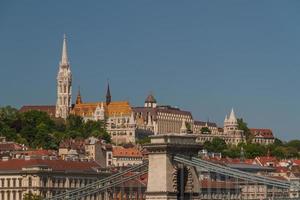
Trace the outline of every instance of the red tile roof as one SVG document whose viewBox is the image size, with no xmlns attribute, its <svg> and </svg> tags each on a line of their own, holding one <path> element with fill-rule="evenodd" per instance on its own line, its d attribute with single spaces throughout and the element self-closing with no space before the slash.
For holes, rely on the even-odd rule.
<svg viewBox="0 0 300 200">
<path fill-rule="evenodd" d="M 49 116 L 54 117 L 55 115 L 56 110 L 56 106 L 52 105 L 25 105 L 24 107 L 23 105 L 19 111 L 20 112 L 26 112 L 34 110 L 41 111 L 48 113 Z"/>
<path fill-rule="evenodd" d="M 54 156 L 56 155 L 55 151 L 49 150 L 45 150 L 39 149 L 41 150 L 34 150 L 22 151 L 21 153 L 22 155 L 35 156 Z"/>
<path fill-rule="evenodd" d="M 22 146 L 22 145 L 12 142 L 6 142 L 4 143 L 0 143 L 0 151 L 15 151 L 24 150 L 22 149 L 27 148 Z"/>
<path fill-rule="evenodd" d="M 250 128 L 250 130 L 251 134 L 255 136 L 256 137 L 264 138 L 268 139 L 272 139 L 274 138 L 273 133 L 271 129 L 262 129 L 254 128 Z"/>
<path fill-rule="evenodd" d="M 293 164 L 295 165 L 299 165 L 300 167 L 300 159 L 296 159 L 298 160 L 293 160 Z"/>
<path fill-rule="evenodd" d="M 277 173 L 285 173 L 289 172 L 289 169 L 285 167 L 280 166 L 276 166 L 275 169 Z"/>
<path fill-rule="evenodd" d="M 114 157 L 138 157 L 142 158 L 142 154 L 138 149 L 134 148 L 126 148 L 118 146 L 114 147 L 113 148 L 113 152 L 112 150 L 113 156 Z"/>
<path fill-rule="evenodd" d="M 98 168 L 100 168 L 100 165 L 95 162 L 89 162 L 75 161 L 57 160 L 53 160 L 33 159 L 28 160 L 22 159 L 12 159 L 10 160 L 4 161 L 0 161 L 0 171 L 7 171 L 5 170 L 13 171 L 17 170 L 16 171 L 22 170 L 22 168 L 26 168 L 38 166 L 46 166 L 52 169 L 52 171 L 77 171 L 84 172 L 82 171 L 88 172 L 92 172 L 96 171 L 93 169 Z"/>
<path fill-rule="evenodd" d="M 59 148 L 64 148 L 76 150 L 80 152 L 84 152 L 85 150 L 85 145 L 86 141 L 83 139 L 68 139 L 63 141 L 59 144 Z"/>
<path fill-rule="evenodd" d="M 269 162 L 270 163 L 273 163 L 274 164 L 274 168 L 278 163 L 279 162 L 276 157 L 268 156 L 260 156 L 262 157 L 257 157 L 256 156 L 255 161 L 262 166 L 267 166 Z"/>
</svg>

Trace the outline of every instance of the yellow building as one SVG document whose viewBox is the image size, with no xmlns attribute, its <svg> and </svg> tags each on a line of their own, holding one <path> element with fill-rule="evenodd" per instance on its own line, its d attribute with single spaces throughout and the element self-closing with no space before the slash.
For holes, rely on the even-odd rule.
<svg viewBox="0 0 300 200">
<path fill-rule="evenodd" d="M 117 144 L 126 143 L 135 143 L 135 128 L 136 126 L 131 107 L 128 101 L 111 101 L 110 89 L 108 84 L 106 98 L 106 102 L 90 102 L 86 103 L 82 101 L 81 95 L 79 90 L 76 100 L 76 102 L 71 111 L 71 114 L 77 115 L 83 117 L 84 121 L 93 120 L 106 120 L 106 129 L 110 135 L 111 133 L 112 141 Z"/>
</svg>

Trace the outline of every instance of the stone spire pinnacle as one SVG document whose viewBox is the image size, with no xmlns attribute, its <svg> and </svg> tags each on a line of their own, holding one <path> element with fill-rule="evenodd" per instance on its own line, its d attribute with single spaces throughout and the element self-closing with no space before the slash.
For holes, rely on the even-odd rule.
<svg viewBox="0 0 300 200">
<path fill-rule="evenodd" d="M 229 118 L 230 121 L 236 121 L 237 120 L 234 112 L 234 109 L 232 108 Z"/>
<path fill-rule="evenodd" d="M 182 122 L 182 125 L 180 129 L 180 133 L 185 134 L 183 133 L 187 133 L 186 121 L 184 119 Z"/>
<path fill-rule="evenodd" d="M 63 45 L 62 51 L 61 64 L 60 62 L 61 66 L 69 66 L 69 63 L 67 51 L 67 41 L 66 34 L 64 34 Z"/>
<path fill-rule="evenodd" d="M 147 127 L 152 127 L 152 122 L 150 113 L 148 113 L 148 116 Z"/>
<path fill-rule="evenodd" d="M 132 111 L 129 121 L 129 125 L 135 125 L 135 121 L 133 112 Z"/>
<path fill-rule="evenodd" d="M 106 100 L 106 103 L 107 105 L 111 103 L 111 96 L 109 82 L 107 84 Z"/>
<path fill-rule="evenodd" d="M 80 87 L 78 87 L 78 92 L 76 100 L 76 104 L 81 104 L 82 102 L 81 94 L 80 91 Z"/>
</svg>

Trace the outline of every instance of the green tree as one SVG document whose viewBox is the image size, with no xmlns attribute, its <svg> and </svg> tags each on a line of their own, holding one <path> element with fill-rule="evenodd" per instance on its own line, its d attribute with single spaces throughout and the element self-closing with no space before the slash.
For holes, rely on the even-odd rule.
<svg viewBox="0 0 300 200">
<path fill-rule="evenodd" d="M 300 140 L 293 140 L 289 141 L 286 145 L 288 147 L 290 147 L 295 148 L 299 153 L 300 151 Z"/>
<path fill-rule="evenodd" d="M 238 124 L 238 128 L 239 130 L 243 130 L 244 133 L 247 141 L 249 143 L 251 143 L 252 137 L 250 130 L 247 125 L 247 123 L 242 119 L 244 118 L 241 118 L 237 119 Z"/>
<path fill-rule="evenodd" d="M 107 143 L 111 143 L 112 141 L 111 142 L 111 137 L 109 133 L 105 132 L 101 134 L 103 135 L 99 136 L 102 137 L 100 138 L 106 141 Z"/>
<path fill-rule="evenodd" d="M 206 149 L 210 152 L 219 152 L 223 153 L 224 150 L 227 149 L 227 146 L 224 140 L 218 137 L 214 137 L 216 138 L 213 138 L 211 142 L 210 141 L 206 141 L 204 144 L 204 148 Z"/>
<path fill-rule="evenodd" d="M 244 145 L 245 154 L 246 158 L 254 158 L 258 156 L 265 156 L 267 154 L 267 150 L 265 146 L 258 144 L 250 144 L 252 143 Z"/>
<path fill-rule="evenodd" d="M 5 136 L 8 140 L 15 140 L 16 138 L 16 131 L 17 133 L 16 126 L 18 118 L 18 113 L 17 109 L 10 107 L 12 106 L 7 106 L 5 107 L 1 107 L 0 110 L 0 132 L 1 136 Z"/>
<path fill-rule="evenodd" d="M 36 194 L 29 193 L 25 193 L 27 194 L 24 194 L 23 200 L 42 200 L 42 197 Z"/>
<path fill-rule="evenodd" d="M 74 131 L 83 132 L 84 126 L 84 121 L 82 117 L 81 116 L 73 115 L 69 115 L 66 121 L 66 130 L 69 131 Z"/>
<path fill-rule="evenodd" d="M 146 136 L 148 137 L 145 137 L 141 139 L 137 140 L 136 144 L 137 143 L 142 145 L 146 144 L 149 144 L 151 141 L 150 137 Z"/>
<path fill-rule="evenodd" d="M 283 143 L 280 139 L 276 138 L 275 137 L 274 144 L 276 146 L 283 146 Z"/>
<path fill-rule="evenodd" d="M 55 127 L 55 122 L 51 119 L 47 113 L 33 110 L 34 111 L 29 111 L 21 114 L 20 116 L 21 126 L 20 132 L 20 136 L 26 140 L 28 145 L 33 148 L 48 148 L 53 145 L 54 140 L 51 136 L 51 133 L 54 131 Z"/>
<path fill-rule="evenodd" d="M 202 127 L 200 131 L 202 134 L 211 134 L 211 130 L 207 127 Z"/>
<path fill-rule="evenodd" d="M 1 107 L 0 110 L 0 122 L 3 123 L 4 123 L 10 126 L 11 125 L 18 119 L 18 110 L 10 106 L 5 106 L 7 107 Z"/>
<path fill-rule="evenodd" d="M 223 156 L 233 158 L 237 158 L 241 157 L 241 148 L 242 147 L 233 145 L 231 146 L 226 146 L 228 147 L 224 150 L 223 151 Z"/>
<path fill-rule="evenodd" d="M 187 129 L 187 133 L 192 133 L 193 132 L 191 126 L 191 124 L 187 122 L 185 122 L 186 127 Z"/>
<path fill-rule="evenodd" d="M 103 136 L 103 135 L 106 131 L 105 127 L 105 123 L 102 121 L 94 121 L 88 120 L 84 125 L 83 130 L 84 128 L 84 138 L 91 137 L 89 136 L 99 137 Z"/>
</svg>

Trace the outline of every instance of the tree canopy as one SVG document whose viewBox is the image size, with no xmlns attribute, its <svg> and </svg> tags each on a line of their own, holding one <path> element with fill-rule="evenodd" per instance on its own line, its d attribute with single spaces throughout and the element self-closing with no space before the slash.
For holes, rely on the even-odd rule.
<svg viewBox="0 0 300 200">
<path fill-rule="evenodd" d="M 211 134 L 211 130 L 207 127 L 202 127 L 200 131 L 202 135 L 203 134 Z"/>
<path fill-rule="evenodd" d="M 84 122 L 83 118 L 79 116 L 71 115 L 68 117 L 66 121 L 62 120 L 55 120 L 49 117 L 47 113 L 39 111 L 34 110 L 22 113 L 19 113 L 17 109 L 8 106 L 0 108 L 0 134 L 5 137 L 9 140 L 24 144 L 32 148 L 57 149 L 60 141 L 64 139 L 71 138 L 81 138 L 85 139 L 91 136 L 99 137 L 109 142 L 111 141 L 110 135 L 107 132 L 105 128 L 105 121 L 90 121 Z"/>
</svg>

